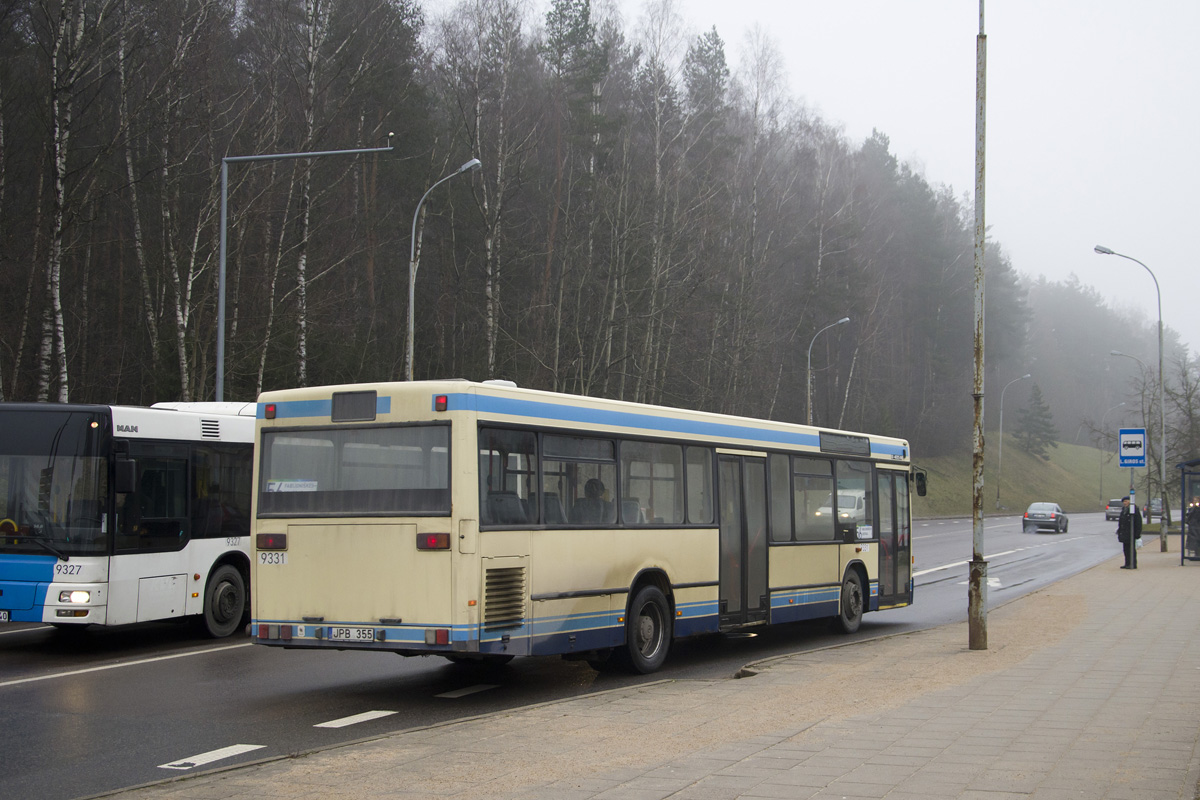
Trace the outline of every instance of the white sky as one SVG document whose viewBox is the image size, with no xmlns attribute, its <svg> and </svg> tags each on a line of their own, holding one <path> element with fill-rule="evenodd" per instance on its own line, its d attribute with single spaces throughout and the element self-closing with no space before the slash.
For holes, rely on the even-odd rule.
<svg viewBox="0 0 1200 800">
<path fill-rule="evenodd" d="M 1195 279 L 1198 254 L 1186 244 L 1195 235 L 1200 176 L 1200 66 L 1197 62 L 1200 0 L 993 0 L 985 5 L 987 60 L 986 220 L 992 238 L 1003 246 L 1020 274 L 1060 281 L 1074 273 L 1119 309 L 1139 313 L 1151 324 L 1158 318 L 1154 280 L 1134 262 L 1092 252 L 1097 243 L 1144 262 L 1159 280 L 1165 324 L 1179 332 L 1194 352 L 1200 349 L 1200 280 Z M 935 184 L 949 184 L 958 196 L 974 195 L 977 0 L 680 0 L 682 14 L 696 34 L 716 26 L 736 71 L 748 30 L 757 24 L 774 40 L 786 62 L 791 93 L 858 143 L 876 128 L 889 136 L 893 152 Z M 639 0 L 620 0 L 631 36 L 637 29 L 642 6 Z"/>
</svg>

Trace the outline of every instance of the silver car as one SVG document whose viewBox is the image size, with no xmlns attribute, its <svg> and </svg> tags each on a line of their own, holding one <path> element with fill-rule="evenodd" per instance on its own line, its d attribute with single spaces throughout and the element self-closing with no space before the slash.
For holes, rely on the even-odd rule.
<svg viewBox="0 0 1200 800">
<path fill-rule="evenodd" d="M 1023 532 L 1033 532 L 1041 530 L 1048 530 L 1058 533 L 1064 533 L 1068 531 L 1069 519 L 1058 504 L 1047 502 L 1038 502 L 1030 505 L 1023 517 Z"/>
</svg>

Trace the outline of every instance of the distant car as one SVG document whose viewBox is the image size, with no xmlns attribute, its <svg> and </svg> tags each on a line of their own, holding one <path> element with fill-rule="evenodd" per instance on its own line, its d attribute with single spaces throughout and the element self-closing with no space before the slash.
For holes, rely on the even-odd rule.
<svg viewBox="0 0 1200 800">
<path fill-rule="evenodd" d="M 1106 507 L 1105 515 L 1106 521 L 1111 521 L 1118 520 L 1121 512 L 1122 502 L 1123 498 L 1117 498 L 1113 499 L 1110 499 Z"/>
<path fill-rule="evenodd" d="M 865 490 L 840 489 L 837 494 L 837 500 L 839 521 L 860 524 L 864 522 L 866 517 L 865 504 Z M 833 498 L 832 492 L 814 514 L 818 517 L 827 517 L 832 514 Z"/>
<path fill-rule="evenodd" d="M 1156 517 L 1162 519 L 1162 498 L 1152 498 L 1143 508 L 1143 518 L 1148 522 Z"/>
<path fill-rule="evenodd" d="M 1064 533 L 1068 530 L 1069 521 L 1067 516 L 1057 503 L 1039 502 L 1030 505 L 1023 517 L 1023 531 L 1028 532 L 1042 530 L 1050 530 L 1056 533 Z"/>
</svg>

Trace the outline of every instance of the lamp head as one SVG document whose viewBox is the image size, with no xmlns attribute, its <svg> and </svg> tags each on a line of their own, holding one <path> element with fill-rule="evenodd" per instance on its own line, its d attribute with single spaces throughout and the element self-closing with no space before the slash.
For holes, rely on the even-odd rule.
<svg viewBox="0 0 1200 800">
<path fill-rule="evenodd" d="M 846 323 L 850 321 L 850 320 L 849 316 L 841 318 L 837 323 L 834 324 L 841 324 Z"/>
<path fill-rule="evenodd" d="M 1105 254 L 1110 255 L 1116 253 L 1112 249 L 1105 247 L 1101 245 L 1096 245 L 1094 248 L 1094 252 L 1101 254 Z"/>
<path fill-rule="evenodd" d="M 1031 378 L 1031 374 L 1026 374 L 1021 377 L 1022 380 Z"/>
<path fill-rule="evenodd" d="M 474 158 L 460 166 L 458 172 L 461 173 L 471 171 L 477 171 L 481 169 L 482 165 L 479 159 Z"/>
</svg>

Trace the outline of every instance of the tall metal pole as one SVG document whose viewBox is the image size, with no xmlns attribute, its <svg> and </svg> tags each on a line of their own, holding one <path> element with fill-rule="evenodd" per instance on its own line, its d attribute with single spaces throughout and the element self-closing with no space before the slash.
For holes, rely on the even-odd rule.
<svg viewBox="0 0 1200 800">
<path fill-rule="evenodd" d="M 813 424 L 812 403 L 812 381 L 811 352 L 817 337 L 824 331 L 841 324 L 849 322 L 850 318 L 847 316 L 819 330 L 812 338 L 808 351 L 806 378 L 806 394 L 807 416 L 807 424 L 811 426 Z"/>
<path fill-rule="evenodd" d="M 388 146 L 377 148 L 356 149 L 224 157 L 221 163 L 221 190 L 219 236 L 218 321 L 215 390 L 215 400 L 219 402 L 223 401 L 225 350 L 225 309 L 226 283 L 228 164 L 237 162 L 282 160 L 328 156 L 387 152 L 392 150 L 391 139 L 394 133 L 388 132 Z"/>
<path fill-rule="evenodd" d="M 453 172 L 440 179 L 428 188 L 417 204 L 413 217 L 411 236 L 408 293 L 407 338 L 405 380 L 413 381 L 414 339 L 414 323 L 415 281 L 417 269 L 416 254 L 416 230 L 418 217 L 422 205 L 434 188 L 456 176 L 469 171 L 475 171 L 481 169 L 481 162 L 477 159 L 472 159 Z"/>
<path fill-rule="evenodd" d="M 977 40 L 976 154 L 974 280 L 975 313 L 973 398 L 974 402 L 973 458 L 973 556 L 969 570 L 968 597 L 969 650 L 987 650 L 987 563 L 984 558 L 983 479 L 984 455 L 984 250 L 986 232 L 985 221 L 986 36 L 984 30 L 984 0 L 979 1 L 979 32 Z"/>
<path fill-rule="evenodd" d="M 997 485 L 996 500 L 996 508 L 1000 509 L 1000 487 L 1002 475 L 1003 430 L 1003 418 L 1004 394 L 1007 388 L 1014 383 L 1026 379 L 1031 378 L 1031 374 L 1027 374 L 1009 382 L 1003 387 L 1000 400 L 998 446 L 998 466 L 996 480 Z"/>
<path fill-rule="evenodd" d="M 1104 246 L 1096 245 L 1093 250 L 1100 254 L 1115 255 L 1132 261 L 1143 267 L 1153 279 L 1156 291 L 1158 310 L 1158 381 L 1160 428 L 1160 501 L 1161 505 L 1160 528 L 1160 552 L 1167 552 L 1167 530 L 1170 520 L 1166 494 L 1165 467 L 1166 463 L 1165 436 L 1165 390 L 1163 364 L 1163 327 L 1161 293 L 1157 278 L 1147 265 L 1135 258 L 1114 251 Z"/>
<path fill-rule="evenodd" d="M 1103 448 L 1098 448 L 1100 452 L 1100 467 L 1099 490 L 1099 502 L 1104 503 L 1103 480 L 1103 466 L 1104 452 Z M 1101 418 L 1100 427 L 1101 436 L 1103 437 L 1104 429 L 1104 421 L 1108 413 L 1127 404 L 1126 402 L 1122 402 L 1111 408 L 1105 411 Z"/>
</svg>

